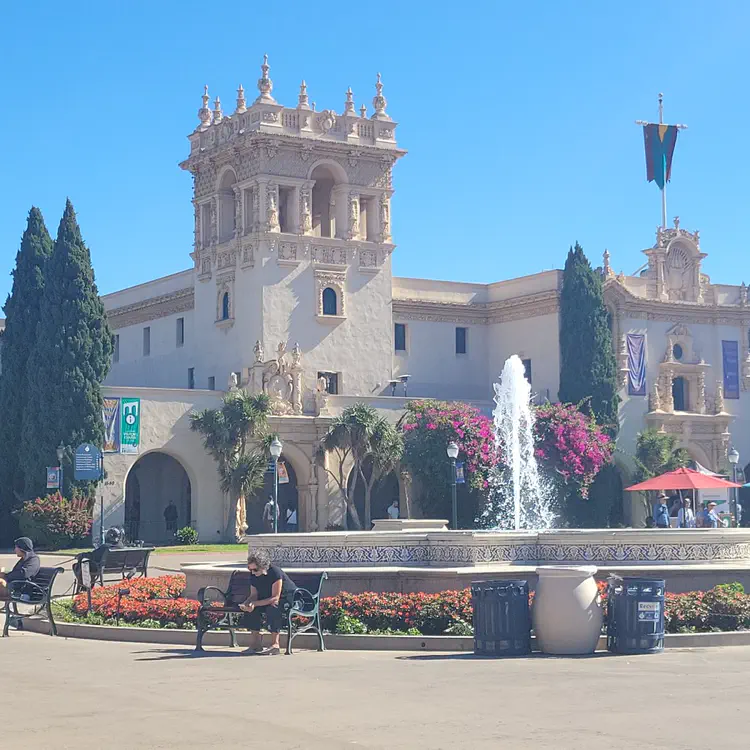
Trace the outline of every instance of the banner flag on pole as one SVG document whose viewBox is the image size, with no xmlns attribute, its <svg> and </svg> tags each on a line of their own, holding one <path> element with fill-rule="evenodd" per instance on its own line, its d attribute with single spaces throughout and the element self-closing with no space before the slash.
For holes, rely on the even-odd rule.
<svg viewBox="0 0 750 750">
<path fill-rule="evenodd" d="M 635 396 L 646 396 L 646 388 L 645 335 L 628 333 L 627 338 L 628 370 L 628 395 Z"/>
<path fill-rule="evenodd" d="M 660 189 L 664 190 L 666 182 L 670 181 L 671 175 L 672 160 L 679 129 L 678 125 L 670 125 L 653 123 L 643 125 L 648 182 L 655 181 Z"/>
</svg>

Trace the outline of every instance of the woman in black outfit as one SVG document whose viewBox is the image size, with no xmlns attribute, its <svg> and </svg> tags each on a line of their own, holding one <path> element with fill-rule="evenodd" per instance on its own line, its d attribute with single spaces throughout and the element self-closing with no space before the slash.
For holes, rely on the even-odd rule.
<svg viewBox="0 0 750 750">
<path fill-rule="evenodd" d="M 248 558 L 248 569 L 251 573 L 251 587 L 249 597 L 239 606 L 245 613 L 242 623 L 251 631 L 251 646 L 243 653 L 251 655 L 280 655 L 279 637 L 285 611 L 292 605 L 296 586 L 283 570 L 272 565 L 268 551 L 260 549 L 249 553 Z M 263 649 L 260 631 L 264 614 L 267 627 L 272 635 L 272 643 L 267 649 Z"/>
</svg>

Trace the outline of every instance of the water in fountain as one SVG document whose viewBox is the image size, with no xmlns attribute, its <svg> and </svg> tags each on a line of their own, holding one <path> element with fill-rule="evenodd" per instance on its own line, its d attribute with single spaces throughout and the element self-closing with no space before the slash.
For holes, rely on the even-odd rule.
<svg viewBox="0 0 750 750">
<path fill-rule="evenodd" d="M 552 488 L 541 475 L 534 452 L 534 414 L 531 408 L 531 387 L 525 376 L 525 369 L 521 360 L 516 354 L 506 360 L 498 383 L 494 384 L 496 406 L 493 412 L 495 439 L 503 458 L 503 469 L 497 471 L 491 482 L 492 487 L 490 508 L 495 518 L 485 519 L 497 527 L 519 529 L 547 529 L 552 527 L 555 515 L 552 509 Z"/>
</svg>

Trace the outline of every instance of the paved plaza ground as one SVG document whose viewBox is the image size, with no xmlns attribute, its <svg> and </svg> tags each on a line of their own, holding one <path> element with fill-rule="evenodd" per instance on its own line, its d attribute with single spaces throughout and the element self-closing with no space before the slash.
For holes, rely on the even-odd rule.
<svg viewBox="0 0 750 750">
<path fill-rule="evenodd" d="M 22 746 L 28 750 L 56 748 L 253 748 L 331 750 L 347 748 L 439 750 L 443 748 L 574 749 L 702 750 L 747 748 L 750 707 L 750 648 L 671 651 L 655 656 L 484 660 L 469 655 L 356 652 L 301 652 L 291 657 L 241 657 L 237 652 L 212 650 L 204 657 L 194 657 L 183 648 L 73 640 L 16 632 L 0 642 L 0 666 L 5 746 Z M 24 733 L 14 740 L 14 726 Z"/>
</svg>

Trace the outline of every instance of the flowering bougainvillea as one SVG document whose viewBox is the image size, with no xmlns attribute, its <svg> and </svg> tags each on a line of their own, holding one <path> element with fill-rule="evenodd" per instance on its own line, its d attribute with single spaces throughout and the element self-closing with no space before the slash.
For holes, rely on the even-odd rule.
<svg viewBox="0 0 750 750">
<path fill-rule="evenodd" d="M 584 498 L 588 496 L 588 491 L 594 479 L 602 467 L 611 461 L 614 448 L 614 444 L 610 437 L 596 422 L 593 418 L 585 414 L 573 404 L 549 403 L 536 408 L 535 432 L 536 436 L 536 455 L 538 460 L 549 469 L 555 471 L 566 484 L 574 485 Z"/>
<path fill-rule="evenodd" d="M 412 475 L 418 479 L 422 486 L 419 498 L 424 510 L 430 513 L 437 513 L 442 517 L 449 518 L 450 490 L 449 468 L 446 447 L 452 441 L 459 446 L 458 462 L 464 462 L 466 482 L 469 490 L 473 492 L 474 508 L 470 511 L 462 505 L 470 520 L 477 503 L 476 493 L 487 490 L 490 470 L 498 463 L 499 457 L 495 444 L 491 420 L 479 412 L 476 408 L 461 402 L 445 402 L 433 400 L 417 400 L 407 403 L 405 414 L 400 423 L 405 445 L 404 460 Z"/>
<path fill-rule="evenodd" d="M 71 499 L 64 498 L 58 491 L 46 496 L 27 501 L 23 505 L 19 514 L 19 526 L 22 533 L 31 538 L 38 547 L 57 549 L 79 545 L 90 535 L 92 520 L 88 499 L 76 495 Z"/>
</svg>

